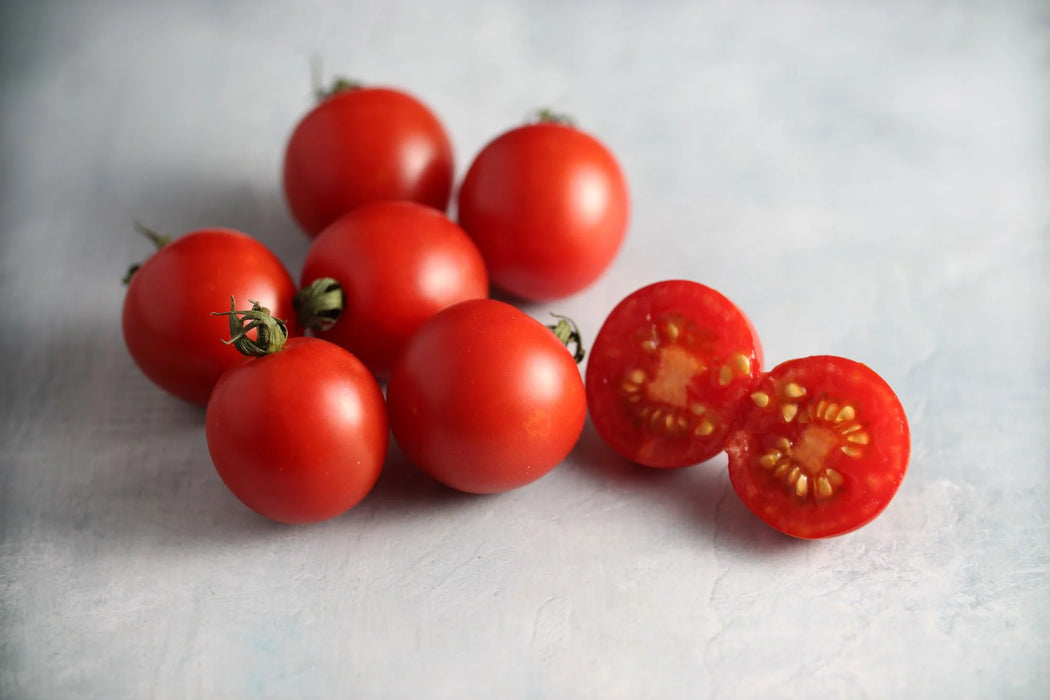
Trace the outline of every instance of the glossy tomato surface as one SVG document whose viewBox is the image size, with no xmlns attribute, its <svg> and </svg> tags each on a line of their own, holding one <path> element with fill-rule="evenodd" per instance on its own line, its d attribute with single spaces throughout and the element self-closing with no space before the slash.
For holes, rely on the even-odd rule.
<svg viewBox="0 0 1050 700">
<path fill-rule="evenodd" d="M 538 123 L 517 128 L 498 137 L 483 148 L 469 168 L 458 194 L 458 219 L 463 228 L 475 239 L 486 261 L 493 284 L 524 299 L 539 300 L 559 298 L 578 292 L 596 280 L 612 262 L 625 236 L 629 214 L 629 196 L 626 180 L 613 154 L 595 138 L 571 126 L 558 123 Z"/>
<path fill-rule="evenodd" d="M 383 200 L 410 200 L 444 211 L 448 205 L 453 184 L 454 168 L 452 147 L 443 125 L 429 108 L 413 96 L 394 89 L 364 87 L 344 90 L 324 99 L 306 115 L 294 130 L 286 147 L 283 170 L 283 183 L 287 200 L 294 217 L 309 236 L 314 237 L 339 216 L 365 203 Z"/>
<path fill-rule="evenodd" d="M 568 455 L 581 433 L 586 414 L 585 393 L 580 373 L 570 353 L 548 328 L 512 306 L 495 300 L 465 301 L 438 312 L 419 329 L 392 372 L 387 391 L 392 433 L 410 461 L 435 479 L 455 489 L 475 493 L 501 492 L 528 484 L 548 473 Z"/>
<path fill-rule="evenodd" d="M 910 453 L 910 433 L 904 409 L 892 389 L 879 375 L 863 364 L 835 356 L 814 356 L 783 362 L 764 376 L 751 397 L 739 428 L 732 433 L 726 445 L 732 486 L 746 506 L 767 524 L 791 536 L 809 539 L 845 534 L 868 523 L 886 508 L 904 477 Z"/>
<path fill-rule="evenodd" d="M 410 202 L 380 202 L 363 206 L 337 219 L 313 243 L 305 261 L 301 277 L 303 288 L 319 278 L 333 278 L 343 288 L 344 310 L 329 330 L 315 332 L 318 336 L 338 344 L 354 353 L 379 377 L 385 378 L 410 337 L 422 323 L 440 309 L 460 301 L 487 297 L 488 279 L 483 260 L 475 245 L 459 226 L 434 209 Z"/>
<path fill-rule="evenodd" d="M 621 455 L 643 465 L 662 468 L 681 467 L 707 460 L 722 451 L 725 439 L 761 373 L 762 351 L 756 331 L 742 311 L 722 294 L 696 282 L 671 279 L 643 287 L 622 300 L 607 317 L 592 346 L 586 373 L 588 408 L 598 434 Z"/>
<path fill-rule="evenodd" d="M 341 514 L 361 501 L 370 492 L 382 470 L 388 442 L 388 423 L 383 396 L 372 374 L 352 354 L 333 344 L 314 338 L 291 338 L 277 353 L 252 359 L 224 374 L 214 389 L 206 412 L 206 435 L 210 455 L 222 481 L 249 508 L 273 520 L 288 523 L 318 522 Z"/>
<path fill-rule="evenodd" d="M 231 297 L 257 300 L 277 317 L 288 322 L 289 333 L 296 334 L 296 324 L 292 301 L 296 291 L 295 283 L 279 259 L 259 241 L 243 233 L 227 229 L 208 229 L 188 233 L 165 245 L 144 262 L 132 275 L 127 289 L 122 312 L 122 329 L 127 348 L 136 363 L 148 378 L 167 392 L 184 400 L 203 405 L 223 371 L 245 359 L 236 349 L 220 342 L 230 337 L 227 318 L 211 314 L 229 309 Z"/>
</svg>

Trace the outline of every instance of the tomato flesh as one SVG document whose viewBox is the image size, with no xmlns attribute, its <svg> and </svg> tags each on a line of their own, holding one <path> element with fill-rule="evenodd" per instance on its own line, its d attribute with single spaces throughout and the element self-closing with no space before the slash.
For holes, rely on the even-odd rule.
<svg viewBox="0 0 1050 700">
<path fill-rule="evenodd" d="M 620 454 L 643 465 L 661 468 L 681 467 L 704 461 L 719 453 L 739 411 L 761 373 L 762 353 L 757 333 L 743 312 L 719 292 L 695 282 L 671 279 L 644 287 L 625 298 L 607 317 L 591 348 L 586 375 L 588 406 L 593 423 L 601 437 Z"/>
<path fill-rule="evenodd" d="M 808 539 L 841 535 L 867 524 L 886 508 L 905 476 L 910 450 L 909 429 L 904 409 L 889 385 L 875 372 L 863 364 L 835 356 L 815 356 L 783 362 L 764 376 L 753 393 L 737 429 L 727 438 L 731 484 L 746 506 L 767 524 L 791 536 Z"/>
</svg>

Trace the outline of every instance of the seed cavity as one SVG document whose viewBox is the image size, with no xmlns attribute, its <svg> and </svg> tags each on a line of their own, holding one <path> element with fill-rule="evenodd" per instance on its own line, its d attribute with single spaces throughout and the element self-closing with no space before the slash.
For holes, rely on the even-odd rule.
<svg viewBox="0 0 1050 700">
<path fill-rule="evenodd" d="M 780 396 L 795 400 L 782 403 L 778 407 L 785 424 L 794 422 L 798 425 L 796 437 L 778 436 L 755 458 L 757 467 L 784 486 L 786 490 L 802 502 L 823 502 L 835 497 L 845 483 L 845 477 L 837 470 L 826 465 L 835 461 L 837 453 L 854 460 L 862 457 L 871 441 L 871 436 L 857 420 L 857 412 L 855 406 L 823 397 L 801 404 L 797 400 L 806 396 L 806 388 L 790 381 L 778 389 Z M 767 392 L 756 392 L 750 396 L 754 403 L 761 408 L 769 406 L 774 400 Z"/>
</svg>

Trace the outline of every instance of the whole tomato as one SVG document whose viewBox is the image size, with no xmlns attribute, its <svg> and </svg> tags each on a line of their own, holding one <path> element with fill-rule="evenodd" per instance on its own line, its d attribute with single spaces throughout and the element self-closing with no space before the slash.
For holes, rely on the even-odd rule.
<svg viewBox="0 0 1050 700">
<path fill-rule="evenodd" d="M 145 375 L 163 390 L 189 402 L 204 405 L 223 371 L 245 359 L 236 350 L 218 341 L 228 336 L 227 322 L 211 314 L 228 307 L 230 296 L 255 299 L 286 321 L 292 333 L 296 334 L 296 324 L 292 301 L 296 291 L 295 283 L 280 260 L 259 241 L 239 231 L 218 228 L 193 231 L 168 242 L 148 231 L 161 247 L 130 275 L 123 307 L 122 326 L 124 339 L 131 356 Z"/>
<path fill-rule="evenodd" d="M 487 264 L 493 284 L 524 299 L 539 300 L 558 298 L 578 292 L 596 280 L 610 266 L 625 236 L 630 211 L 627 182 L 613 154 L 595 138 L 565 122 L 543 121 L 510 130 L 486 145 L 471 164 L 458 194 L 458 221 L 477 244 Z"/>
<path fill-rule="evenodd" d="M 292 214 L 307 234 L 313 238 L 339 216 L 365 203 L 382 200 L 410 200 L 444 211 L 449 203 L 454 173 L 452 146 L 443 125 L 427 106 L 411 95 L 395 89 L 376 87 L 346 87 L 324 97 L 296 126 L 286 146 L 283 169 L 283 186 Z"/>
<path fill-rule="evenodd" d="M 474 493 L 496 493 L 528 484 L 548 473 L 566 457 L 580 436 L 586 415 L 586 399 L 582 379 L 573 357 L 551 330 L 507 303 L 488 299 L 463 301 L 438 312 L 420 327 L 393 369 L 387 389 L 388 407 L 393 436 L 411 462 L 435 479 L 457 490 Z"/>
<path fill-rule="evenodd" d="M 271 328 L 262 343 L 245 342 L 257 356 L 227 371 L 217 383 L 207 404 L 206 435 L 209 452 L 218 474 L 234 495 L 251 509 L 271 519 L 286 523 L 315 522 L 335 517 L 357 504 L 372 490 L 385 461 L 389 432 L 383 395 L 372 374 L 349 351 L 317 338 L 293 338 L 286 341 Z M 230 313 L 250 324 L 270 324 L 274 320 L 257 304 L 250 310 Z"/>
<path fill-rule="evenodd" d="M 301 274 L 302 291 L 297 299 L 300 320 L 319 336 L 351 351 L 380 378 L 385 378 L 414 331 L 438 310 L 460 301 L 488 296 L 488 278 L 482 257 L 466 233 L 439 211 L 413 202 L 387 201 L 363 205 L 336 220 L 312 243 Z"/>
</svg>

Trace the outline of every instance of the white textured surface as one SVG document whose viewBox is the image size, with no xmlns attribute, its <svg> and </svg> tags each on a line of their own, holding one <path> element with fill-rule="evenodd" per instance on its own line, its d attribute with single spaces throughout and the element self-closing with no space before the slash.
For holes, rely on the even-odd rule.
<svg viewBox="0 0 1050 700">
<path fill-rule="evenodd" d="M 1050 115 L 1050 10 L 1037 0 L 838 2 L 634 2 L 135 2 L 5 2 L 0 9 L 0 353 L 0 697 L 595 697 L 1046 697 L 1050 692 Z M 813 544 L 782 537 L 749 515 L 729 488 L 723 459 L 672 474 L 647 471 L 614 458 L 589 428 L 566 464 L 529 488 L 495 497 L 458 496 L 421 477 L 395 453 L 373 495 L 344 517 L 315 527 L 277 527 L 248 512 L 225 491 L 208 462 L 200 411 L 164 396 L 137 373 L 123 347 L 119 327 L 122 271 L 149 251 L 130 229 L 136 217 L 171 233 L 213 224 L 240 227 L 273 246 L 296 274 L 308 244 L 292 225 L 277 184 L 283 141 L 309 102 L 308 58 L 315 53 L 332 69 L 412 90 L 441 114 L 455 141 L 461 174 L 480 145 L 540 105 L 567 110 L 618 154 L 633 186 L 634 218 L 623 254 L 598 285 L 558 305 L 592 335 L 614 302 L 644 283 L 681 275 L 715 286 L 749 312 L 763 337 L 769 363 L 823 351 L 864 360 L 895 386 L 911 416 L 914 456 L 900 494 L 880 520 L 850 536 Z"/>
</svg>

